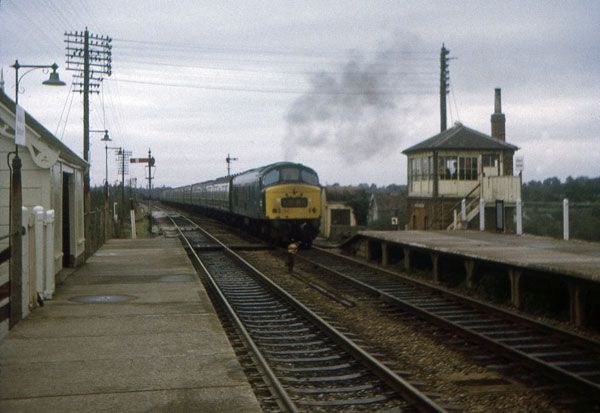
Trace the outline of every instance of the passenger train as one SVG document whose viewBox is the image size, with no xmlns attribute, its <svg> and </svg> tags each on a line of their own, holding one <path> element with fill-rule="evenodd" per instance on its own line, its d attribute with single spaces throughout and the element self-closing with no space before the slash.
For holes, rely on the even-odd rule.
<svg viewBox="0 0 600 413">
<path fill-rule="evenodd" d="M 208 215 L 223 219 L 236 225 L 244 226 L 264 237 L 276 242 L 285 242 L 297 241 L 309 246 L 318 234 L 321 212 L 321 189 L 317 173 L 312 169 L 299 163 L 280 162 L 250 170 L 231 176 L 162 191 L 161 201 L 176 205 L 190 207 Z"/>
</svg>

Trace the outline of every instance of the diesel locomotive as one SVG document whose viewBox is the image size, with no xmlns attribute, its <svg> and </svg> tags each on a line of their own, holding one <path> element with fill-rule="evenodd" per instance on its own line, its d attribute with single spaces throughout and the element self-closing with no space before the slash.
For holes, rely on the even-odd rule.
<svg viewBox="0 0 600 413">
<path fill-rule="evenodd" d="M 321 188 L 317 174 L 313 169 L 298 163 L 280 162 L 249 170 L 232 176 L 161 191 L 161 202 L 188 207 L 208 215 L 217 217 L 238 226 L 243 226 L 272 241 L 286 243 L 293 240 L 301 242 L 305 245 L 310 245 L 318 233 L 321 213 Z"/>
</svg>

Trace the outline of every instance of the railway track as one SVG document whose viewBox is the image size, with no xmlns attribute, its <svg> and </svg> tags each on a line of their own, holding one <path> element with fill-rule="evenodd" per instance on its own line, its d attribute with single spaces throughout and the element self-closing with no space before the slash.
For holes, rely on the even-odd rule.
<svg viewBox="0 0 600 413">
<path fill-rule="evenodd" d="M 278 398 L 280 408 L 286 411 L 415 411 L 438 412 L 447 411 L 397 372 L 393 371 L 355 343 L 342 332 L 297 301 L 244 260 L 232 250 L 186 218 L 179 216 L 170 218 L 198 265 L 204 272 L 213 296 L 219 299 L 219 306 L 226 309 L 228 316 L 253 354 L 266 381 Z"/>
<path fill-rule="evenodd" d="M 403 310 L 444 328 L 454 334 L 458 334 L 518 363 L 524 365 L 562 385 L 567 385 L 578 392 L 598 409 L 600 398 L 600 344 L 596 342 L 512 313 L 490 305 L 452 293 L 386 270 L 366 264 L 357 260 L 317 248 L 300 252 L 299 258 L 336 276 L 370 294 L 398 306 Z"/>
</svg>

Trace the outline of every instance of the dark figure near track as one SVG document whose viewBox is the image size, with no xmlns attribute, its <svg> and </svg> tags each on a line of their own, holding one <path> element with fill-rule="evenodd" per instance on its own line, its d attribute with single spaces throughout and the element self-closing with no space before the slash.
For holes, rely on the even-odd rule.
<svg viewBox="0 0 600 413">
<path fill-rule="evenodd" d="M 288 254 L 287 255 L 287 262 L 288 272 L 291 273 L 293 272 L 294 262 L 294 255 L 297 253 L 298 249 L 298 243 L 294 242 L 293 242 L 288 245 L 287 250 Z"/>
</svg>

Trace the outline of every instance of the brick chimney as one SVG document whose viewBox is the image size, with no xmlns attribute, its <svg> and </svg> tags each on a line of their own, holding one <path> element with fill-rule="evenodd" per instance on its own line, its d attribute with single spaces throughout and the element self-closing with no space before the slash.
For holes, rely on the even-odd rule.
<svg viewBox="0 0 600 413">
<path fill-rule="evenodd" d="M 494 138 L 504 142 L 505 140 L 505 122 L 506 124 L 505 116 L 502 112 L 501 107 L 501 89 L 496 87 L 495 92 L 495 99 L 494 112 L 491 116 L 491 136 Z"/>
</svg>

